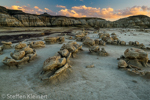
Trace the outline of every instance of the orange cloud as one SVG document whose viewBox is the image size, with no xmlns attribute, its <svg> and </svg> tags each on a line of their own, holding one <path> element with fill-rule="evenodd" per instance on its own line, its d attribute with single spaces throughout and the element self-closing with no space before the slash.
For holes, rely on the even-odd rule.
<svg viewBox="0 0 150 100">
<path fill-rule="evenodd" d="M 26 6 L 20 6 L 14 5 L 10 7 L 6 7 L 6 8 L 18 10 L 21 10 L 28 13 L 37 14 L 41 14 L 45 12 L 46 12 L 52 15 L 56 15 L 58 13 L 60 15 L 62 15 L 72 17 L 96 17 L 103 18 L 109 20 L 116 20 L 120 18 L 126 17 L 134 15 L 146 15 L 150 16 L 150 7 L 144 6 L 136 6 L 130 7 L 120 10 L 116 10 L 110 7 L 106 8 L 102 8 L 86 7 L 85 5 L 79 6 L 74 6 L 70 9 L 68 9 L 64 6 L 58 5 L 56 7 L 64 8 L 57 12 L 54 12 L 47 8 L 42 9 L 37 6 L 34 6 L 34 8 L 31 8 L 30 5 Z"/>
<path fill-rule="evenodd" d="M 23 5 L 25 6 L 20 6 L 14 5 L 10 7 L 7 7 L 5 8 L 17 10 L 22 10 L 24 12 L 34 14 L 41 14 L 45 12 L 46 12 L 52 15 L 56 15 L 56 13 L 52 11 L 47 8 L 43 9 L 41 9 L 37 6 L 34 6 L 34 8 L 31 8 L 30 5 L 27 6 Z"/>
<path fill-rule="evenodd" d="M 58 5 L 57 5 L 55 6 L 59 8 L 64 8 L 65 10 L 66 6 Z"/>
<path fill-rule="evenodd" d="M 103 9 L 99 8 L 87 7 L 84 5 L 82 6 L 75 6 L 70 9 L 60 10 L 59 13 L 60 14 L 67 16 L 80 17 L 86 16 L 87 17 L 98 17 L 107 19 L 111 20 L 115 20 L 123 17 L 126 17 L 134 15 L 138 15 L 142 14 L 143 15 L 148 15 L 149 17 L 150 13 L 150 8 L 146 6 L 136 6 L 129 8 L 128 8 L 121 10 L 113 10 L 115 9 L 108 7 L 110 8 L 101 8 Z"/>
</svg>

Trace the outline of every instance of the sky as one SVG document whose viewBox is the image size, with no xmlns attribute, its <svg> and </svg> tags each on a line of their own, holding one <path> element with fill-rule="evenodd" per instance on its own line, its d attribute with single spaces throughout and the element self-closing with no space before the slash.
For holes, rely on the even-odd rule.
<svg viewBox="0 0 150 100">
<path fill-rule="evenodd" d="M 46 12 L 51 15 L 60 15 L 72 17 L 94 17 L 103 18 L 107 20 L 113 21 L 122 18 L 134 15 L 145 15 L 150 16 L 150 0 L 0 0 L 0 6 L 3 6 L 9 9 L 12 9 L 21 10 L 27 13 L 38 14 L 42 14 L 45 12 Z"/>
</svg>

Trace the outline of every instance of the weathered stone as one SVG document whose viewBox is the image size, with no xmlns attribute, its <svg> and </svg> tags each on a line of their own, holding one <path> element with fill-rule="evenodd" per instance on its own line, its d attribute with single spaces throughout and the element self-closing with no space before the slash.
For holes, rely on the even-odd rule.
<svg viewBox="0 0 150 100">
<path fill-rule="evenodd" d="M 125 47 L 126 43 L 125 41 L 124 41 L 120 41 L 120 45 L 124 45 Z"/>
<path fill-rule="evenodd" d="M 129 60 L 132 65 L 139 67 L 147 67 L 148 65 L 147 66 L 148 58 L 148 54 L 143 50 L 134 48 L 130 48 L 128 49 L 124 52 L 125 58 Z"/>
<path fill-rule="evenodd" d="M 99 46 L 91 46 L 89 49 L 90 53 L 94 53 L 92 52 L 96 53 L 99 52 L 100 49 Z"/>
<path fill-rule="evenodd" d="M 90 47 L 90 46 L 94 46 L 95 45 L 95 41 L 92 39 L 86 39 L 83 43 L 84 45 Z"/>
<path fill-rule="evenodd" d="M 57 52 L 63 57 L 67 57 L 69 55 L 69 51 L 66 49 L 64 49 Z"/>
<path fill-rule="evenodd" d="M 57 42 L 58 37 L 48 37 L 44 38 L 44 39 L 47 45 L 48 44 L 53 44 Z"/>
<path fill-rule="evenodd" d="M 119 60 L 118 64 L 118 68 L 126 68 L 127 66 L 127 64 L 125 60 Z"/>
<path fill-rule="evenodd" d="M 38 41 L 34 42 L 30 42 L 29 45 L 31 48 L 36 48 L 45 47 L 45 45 L 43 41 Z"/>
<path fill-rule="evenodd" d="M 21 42 L 14 47 L 16 48 L 14 49 L 19 50 L 27 46 L 26 43 L 23 43 Z"/>
<path fill-rule="evenodd" d="M 99 45 L 101 45 L 105 46 L 106 44 L 106 42 L 102 40 L 100 40 L 99 43 Z"/>
<path fill-rule="evenodd" d="M 25 51 L 20 51 L 12 53 L 10 55 L 13 59 L 18 60 L 22 59 L 25 55 Z"/>
<path fill-rule="evenodd" d="M 12 46 L 12 42 L 8 42 L 2 41 L 1 43 L 3 44 L 2 48 L 3 46 L 3 49 L 8 49 L 12 48 L 11 44 Z"/>
<path fill-rule="evenodd" d="M 102 49 L 97 53 L 101 56 L 108 56 L 108 54 L 104 48 L 100 48 Z"/>
</svg>

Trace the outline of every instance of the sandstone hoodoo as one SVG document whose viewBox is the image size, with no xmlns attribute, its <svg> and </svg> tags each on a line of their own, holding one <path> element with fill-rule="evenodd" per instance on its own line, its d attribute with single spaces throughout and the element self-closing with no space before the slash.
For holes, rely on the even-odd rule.
<svg viewBox="0 0 150 100">
<path fill-rule="evenodd" d="M 148 70 L 148 68 L 146 72 L 145 68 L 146 68 L 150 67 L 149 63 L 148 65 L 148 59 L 149 61 L 148 57 L 148 53 L 143 50 L 135 48 L 128 48 L 130 49 L 126 49 L 124 53 L 124 56 L 121 56 L 120 59 L 121 59 L 118 63 L 118 67 L 124 67 L 125 69 L 125 66 L 128 70 L 129 71 L 133 72 L 137 74 L 141 74 L 144 75 L 149 72 Z"/>
<path fill-rule="evenodd" d="M 75 42 L 70 42 L 68 43 L 63 45 L 58 53 L 56 53 L 56 55 L 45 60 L 43 65 L 42 70 L 40 73 L 40 76 L 39 77 L 43 80 L 50 80 L 52 82 L 56 81 L 60 81 L 63 80 L 64 77 L 68 76 L 68 74 L 72 71 L 71 66 L 72 65 L 69 65 L 70 60 L 69 60 L 72 54 L 73 57 L 75 57 L 75 54 L 80 50 L 82 50 L 82 46 L 81 46 Z"/>
<path fill-rule="evenodd" d="M 66 73 L 71 72 L 71 67 L 67 62 L 66 58 L 64 57 L 65 58 L 61 58 L 60 54 L 59 56 L 55 56 L 51 57 L 46 60 L 45 61 L 43 65 L 42 70 L 40 73 L 40 76 L 39 77 L 43 80 L 48 80 L 53 81 L 58 79 L 59 81 L 62 80 L 62 77 L 66 77 Z"/>
<path fill-rule="evenodd" d="M 63 44 L 63 45 L 60 50 L 62 50 L 66 49 L 71 53 L 72 57 L 75 57 L 76 55 L 79 51 L 83 51 L 82 47 L 83 46 L 76 43 L 78 42 L 69 41 L 71 42 L 66 43 L 68 44 Z"/>
</svg>

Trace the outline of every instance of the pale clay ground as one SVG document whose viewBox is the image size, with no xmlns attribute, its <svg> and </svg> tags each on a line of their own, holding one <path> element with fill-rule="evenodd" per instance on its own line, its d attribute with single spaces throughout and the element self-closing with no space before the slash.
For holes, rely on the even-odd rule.
<svg viewBox="0 0 150 100">
<path fill-rule="evenodd" d="M 116 59 L 121 56 L 124 52 L 130 46 L 118 46 L 112 45 L 100 46 L 101 49 L 103 46 L 110 55 L 107 57 L 101 57 L 97 55 L 92 55 L 88 53 L 88 47 L 83 47 L 84 51 L 78 53 L 76 58 L 71 58 L 71 63 L 73 72 L 68 76 L 68 78 L 55 85 L 46 83 L 42 81 L 38 78 L 38 75 L 41 70 L 43 63 L 48 57 L 52 57 L 60 48 L 63 44 L 54 44 L 52 45 L 48 45 L 44 48 L 36 49 L 38 55 L 36 59 L 31 62 L 24 65 L 19 69 L 12 68 L 10 69 L 4 68 L 7 67 L 3 65 L 2 61 L 6 56 L 10 56 L 9 54 L 14 51 L 14 47 L 13 49 L 4 50 L 4 54 L 0 56 L 0 96 L 9 94 L 12 95 L 18 94 L 23 95 L 29 94 L 44 95 L 48 95 L 46 100 L 150 100 L 150 76 L 144 77 L 130 73 L 124 70 L 117 69 L 117 65 L 118 61 Z M 115 32 L 120 38 L 119 39 L 127 42 L 131 40 L 134 41 L 138 40 L 140 43 L 144 43 L 147 47 L 150 43 L 150 39 L 149 41 L 150 34 L 141 32 L 132 32 L 138 35 L 136 36 L 128 36 L 128 34 L 132 34 L 130 32 L 121 34 L 118 31 L 118 29 L 108 29 L 111 30 L 106 32 L 111 33 Z M 91 34 L 88 36 L 94 39 L 98 38 L 96 34 Z M 85 68 L 86 66 L 91 64 L 95 64 L 95 68 Z M 5 96 L 5 98 L 0 97 L 0 100 L 7 100 Z M 150 59 L 150 51 L 147 51 L 149 55 Z M 52 36 L 59 35 L 57 34 L 53 34 Z M 65 44 L 70 40 L 66 40 Z M 82 41 L 77 43 L 82 44 Z M 22 100 L 28 100 L 26 99 L 20 99 Z M 126 36 L 123 34 L 127 34 Z"/>
</svg>

